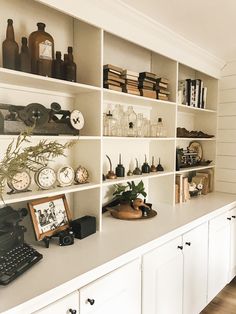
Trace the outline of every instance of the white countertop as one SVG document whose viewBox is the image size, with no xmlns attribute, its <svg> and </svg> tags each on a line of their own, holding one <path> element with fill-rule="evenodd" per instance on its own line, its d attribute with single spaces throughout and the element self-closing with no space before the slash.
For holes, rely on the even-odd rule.
<svg viewBox="0 0 236 314">
<path fill-rule="evenodd" d="M 236 199 L 235 195 L 214 192 L 207 195 L 192 199 L 188 202 L 183 204 L 179 204 L 174 207 L 162 204 L 152 207 L 157 210 L 157 216 L 151 219 L 134 221 L 130 221 L 118 220 L 111 217 L 109 213 L 104 213 L 103 226 L 103 230 L 82 240 L 75 239 L 75 245 L 64 247 L 57 246 L 57 240 L 51 241 L 49 250 L 40 243 L 33 243 L 34 247 L 43 254 L 44 258 L 28 271 L 7 286 L 0 286 L 0 313 L 10 313 L 15 314 L 19 313 L 26 314 L 43 307 L 59 298 L 76 290 L 101 276 L 126 263 L 165 242 L 189 230 L 228 209 L 232 208 Z"/>
</svg>

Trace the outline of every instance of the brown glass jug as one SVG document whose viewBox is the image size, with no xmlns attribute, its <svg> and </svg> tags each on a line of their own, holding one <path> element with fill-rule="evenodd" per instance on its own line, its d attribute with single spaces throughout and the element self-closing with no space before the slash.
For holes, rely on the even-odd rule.
<svg viewBox="0 0 236 314">
<path fill-rule="evenodd" d="M 54 53 L 54 41 L 52 36 L 46 32 L 45 31 L 45 24 L 40 22 L 41 23 L 37 23 L 38 29 L 38 30 L 31 33 L 29 37 L 29 47 L 31 59 L 31 69 L 32 73 L 51 77 L 52 75 L 52 64 Z"/>
<path fill-rule="evenodd" d="M 17 43 L 15 40 L 14 34 L 13 21 L 12 19 L 8 19 L 7 22 L 8 23 L 6 33 L 6 39 L 3 41 L 2 48 L 3 67 L 6 68 L 15 70 L 19 69 L 18 68 L 19 48 Z"/>
</svg>

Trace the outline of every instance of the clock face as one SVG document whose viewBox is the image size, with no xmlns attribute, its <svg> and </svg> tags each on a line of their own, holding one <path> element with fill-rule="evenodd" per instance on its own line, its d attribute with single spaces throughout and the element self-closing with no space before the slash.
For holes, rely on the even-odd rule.
<svg viewBox="0 0 236 314">
<path fill-rule="evenodd" d="M 88 181 L 89 176 L 88 171 L 87 169 L 81 166 L 79 166 L 76 171 L 75 174 L 75 181 L 78 183 L 87 183 Z"/>
<path fill-rule="evenodd" d="M 70 115 L 70 120 L 71 124 L 74 129 L 79 130 L 83 128 L 84 124 L 84 118 L 82 114 L 79 110 L 73 110 Z"/>
<path fill-rule="evenodd" d="M 42 189 L 48 189 L 52 188 L 56 181 L 56 176 L 55 172 L 52 168 L 46 167 L 42 167 L 44 168 L 39 169 L 35 176 L 35 180 L 37 185 Z"/>
<path fill-rule="evenodd" d="M 57 173 L 57 179 L 60 185 L 63 186 L 68 186 L 72 184 L 74 180 L 75 174 L 75 173 L 72 167 L 68 166 L 64 166 L 59 169 Z"/>
<path fill-rule="evenodd" d="M 26 191 L 29 187 L 31 183 L 31 179 L 30 175 L 27 171 L 23 170 L 25 171 L 21 171 L 15 174 L 11 181 L 8 182 L 9 187 L 14 191 L 21 192 Z"/>
</svg>

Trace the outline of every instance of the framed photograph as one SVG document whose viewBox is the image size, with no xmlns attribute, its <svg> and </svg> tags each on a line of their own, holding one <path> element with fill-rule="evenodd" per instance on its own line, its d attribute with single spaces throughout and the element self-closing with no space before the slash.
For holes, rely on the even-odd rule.
<svg viewBox="0 0 236 314">
<path fill-rule="evenodd" d="M 68 228 L 69 226 L 69 221 L 71 220 L 71 216 L 68 205 L 65 195 L 61 195 L 53 197 L 49 197 L 32 201 L 28 203 L 28 205 L 30 212 L 35 232 L 35 236 L 38 241 L 43 240 L 44 237 L 49 237 L 59 232 Z"/>
</svg>

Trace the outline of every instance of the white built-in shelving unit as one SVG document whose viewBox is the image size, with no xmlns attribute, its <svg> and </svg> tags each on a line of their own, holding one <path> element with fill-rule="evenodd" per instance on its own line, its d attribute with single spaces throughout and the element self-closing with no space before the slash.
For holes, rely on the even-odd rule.
<svg viewBox="0 0 236 314">
<path fill-rule="evenodd" d="M 0 103 L 20 105 L 26 105 L 33 102 L 41 103 L 47 107 L 53 102 L 58 102 L 63 109 L 78 109 L 83 113 L 85 120 L 85 125 L 79 136 L 31 136 L 31 142 L 35 143 L 41 139 L 54 140 L 64 143 L 71 140 L 76 140 L 75 145 L 65 153 L 68 156 L 52 161 L 49 165 L 57 170 L 62 165 L 69 164 L 75 168 L 79 165 L 86 167 L 90 174 L 90 183 L 82 185 L 74 185 L 65 188 L 59 187 L 46 191 L 39 191 L 34 183 L 31 190 L 33 191 L 9 196 L 7 193 L 4 198 L 6 204 L 15 204 L 43 197 L 57 195 L 65 193 L 69 201 L 70 208 L 75 218 L 86 214 L 97 216 L 97 230 L 102 230 L 102 205 L 111 199 L 114 184 L 126 182 L 132 180 L 137 182 L 143 179 L 148 196 L 147 200 L 152 203 L 163 202 L 174 205 L 175 199 L 175 180 L 176 146 L 187 147 L 191 139 L 185 138 L 176 138 L 176 127 L 185 127 L 189 130 L 199 130 L 216 135 L 216 116 L 218 80 L 162 55 L 121 38 L 80 20 L 34 1 L 24 0 L 20 1 L 14 0 L 8 1 L 2 0 L 1 18 L 0 41 L 4 41 L 7 18 L 13 18 L 16 39 L 19 44 L 21 36 L 27 36 L 36 29 L 36 23 L 42 20 L 46 25 L 46 30 L 53 36 L 55 44 L 55 51 L 59 50 L 65 54 L 68 46 L 74 46 L 74 58 L 77 65 L 77 83 L 69 82 L 0 68 Z M 143 138 L 107 137 L 103 136 L 103 114 L 108 103 L 127 106 L 132 105 L 136 111 L 141 109 L 148 112 L 149 117 L 162 117 L 167 129 L 167 138 Z M 169 79 L 170 101 L 164 101 L 103 89 L 103 65 L 108 63 L 137 72 L 149 71 Z M 200 78 L 208 88 L 208 100 L 206 109 L 191 108 L 178 103 L 177 98 L 178 80 L 188 78 Z M 139 176 L 133 176 L 103 181 L 101 176 L 107 173 L 109 166 L 106 155 L 110 155 L 114 169 L 118 162 L 119 153 L 122 153 L 122 162 L 125 167 L 126 171 L 134 169 L 136 157 L 141 167 L 146 154 L 149 164 L 153 155 L 157 164 L 160 157 L 164 172 L 146 174 Z M 215 138 L 199 139 L 203 147 L 204 158 L 213 160 L 212 164 L 200 169 L 214 168 L 216 147 Z M 4 149 L 14 136 L 0 135 L 1 150 L 0 159 L 4 153 Z M 179 171 L 184 173 L 196 170 L 200 168 L 192 168 Z M 2 58 L 0 51 L 0 67 Z"/>
</svg>

